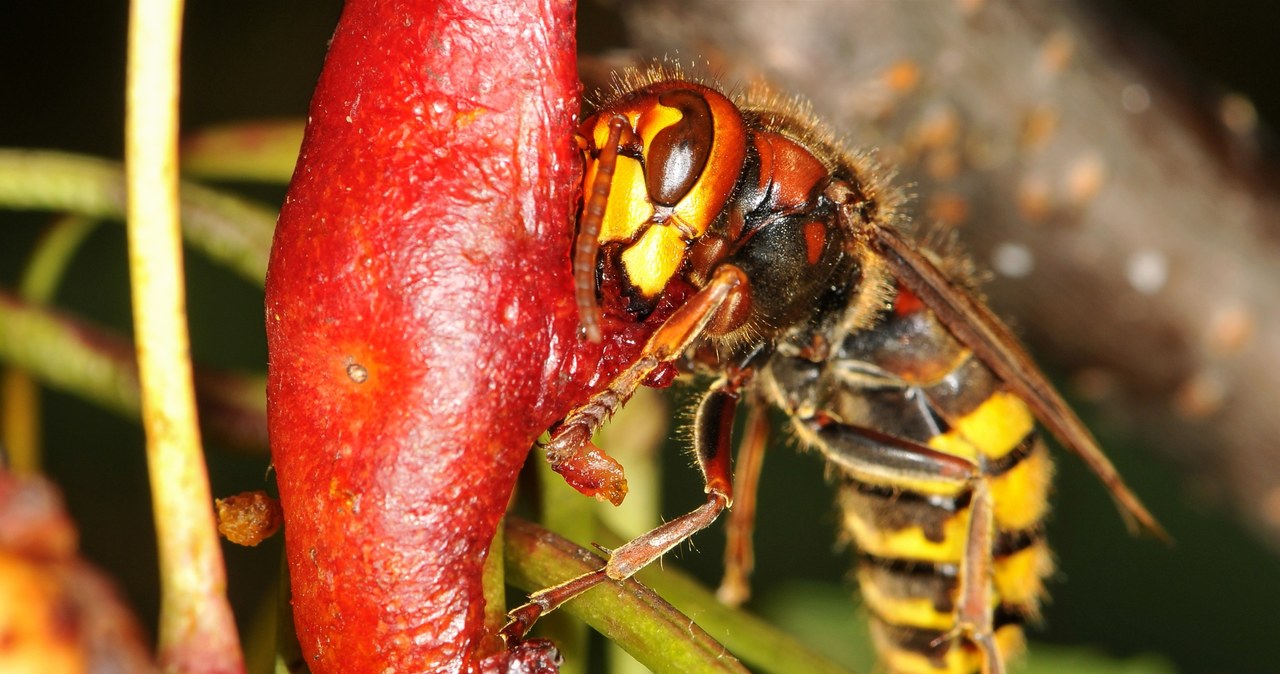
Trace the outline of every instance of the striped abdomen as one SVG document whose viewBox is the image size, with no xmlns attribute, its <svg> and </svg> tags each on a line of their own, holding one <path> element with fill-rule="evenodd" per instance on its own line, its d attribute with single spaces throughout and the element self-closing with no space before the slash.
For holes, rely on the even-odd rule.
<svg viewBox="0 0 1280 674">
<path fill-rule="evenodd" d="M 858 579 L 872 619 L 874 641 L 885 665 L 894 673 L 970 673 L 982 670 L 982 652 L 964 635 L 957 633 L 965 565 L 986 569 L 987 588 L 981 588 L 990 607 L 994 638 L 1002 661 L 1022 648 L 1022 622 L 1037 617 L 1044 579 L 1054 566 L 1042 533 L 1052 466 L 1027 405 L 1009 392 L 975 356 L 955 341 L 927 309 L 918 306 L 907 312 L 887 312 L 875 326 L 848 336 L 835 356 L 823 363 L 803 363 L 798 359 L 775 360 L 772 376 L 803 438 L 824 453 L 838 474 L 844 525 L 858 551 Z M 991 496 L 991 545 L 971 547 L 974 483 L 982 480 Z M 935 458 L 960 457 L 972 472 L 966 480 L 940 474 Z"/>
</svg>

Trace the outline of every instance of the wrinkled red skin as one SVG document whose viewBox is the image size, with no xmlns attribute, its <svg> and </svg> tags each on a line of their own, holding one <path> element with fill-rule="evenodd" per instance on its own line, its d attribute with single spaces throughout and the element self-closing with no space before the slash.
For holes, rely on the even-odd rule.
<svg viewBox="0 0 1280 674">
<path fill-rule="evenodd" d="M 314 98 L 302 154 L 279 221 L 267 278 L 268 417 L 273 456 L 284 513 L 296 626 L 307 662 L 314 674 L 508 671 L 547 671 L 534 661 L 547 654 L 509 655 L 483 629 L 480 569 L 512 490 L 516 474 L 536 436 L 634 358 L 648 327 L 613 324 L 603 347 L 581 340 L 568 259 L 581 169 L 571 135 L 578 102 L 572 1 L 564 0 L 347 0 Z"/>
</svg>

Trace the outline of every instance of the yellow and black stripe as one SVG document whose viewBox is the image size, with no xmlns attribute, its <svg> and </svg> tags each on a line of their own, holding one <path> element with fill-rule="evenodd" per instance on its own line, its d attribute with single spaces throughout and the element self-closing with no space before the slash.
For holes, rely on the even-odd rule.
<svg viewBox="0 0 1280 674">
<path fill-rule="evenodd" d="M 809 363 L 797 358 L 775 358 L 769 371 L 783 397 L 782 406 L 792 412 L 803 439 L 823 452 L 839 474 L 844 526 L 859 552 L 857 577 L 873 622 L 873 637 L 885 666 L 897 674 L 969 674 L 983 670 L 984 653 L 962 632 L 959 614 L 965 564 L 987 569 L 989 606 L 996 647 L 1003 662 L 1023 650 L 1022 623 L 1037 618 L 1045 579 L 1054 567 L 1042 530 L 1053 467 L 1026 403 L 1008 391 L 983 364 L 946 331 L 925 307 L 903 314 L 887 311 L 873 327 L 849 335 L 833 357 L 824 363 Z M 970 547 L 972 483 L 984 480 L 991 495 L 992 546 L 975 553 Z M 958 477 L 952 463 L 969 472 Z"/>
</svg>

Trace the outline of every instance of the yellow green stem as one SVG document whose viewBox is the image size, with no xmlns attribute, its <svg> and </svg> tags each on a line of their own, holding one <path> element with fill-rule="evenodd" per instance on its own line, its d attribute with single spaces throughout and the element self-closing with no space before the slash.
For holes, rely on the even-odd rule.
<svg viewBox="0 0 1280 674">
<path fill-rule="evenodd" d="M 0 439 L 7 449 L 10 469 L 19 474 L 33 474 L 39 471 L 41 450 L 40 423 L 40 393 L 34 379 L 23 369 L 4 369 L 0 395 Z M 25 301 L 43 305 L 51 299 L 70 261 L 96 223 L 93 219 L 76 216 L 65 216 L 56 220 L 38 243 L 29 260 L 19 285 L 19 293 Z"/>
<path fill-rule="evenodd" d="M 0 208 L 19 210 L 50 210 L 118 220 L 123 219 L 125 212 L 124 172 L 119 162 L 55 151 L 0 149 Z M 258 286 L 263 284 L 276 214 L 273 209 L 196 184 L 181 183 L 179 205 L 183 226 L 183 236 L 189 244 Z"/>
<path fill-rule="evenodd" d="M 181 153 L 183 174 L 203 179 L 286 184 L 290 180 L 299 153 L 305 121 L 300 119 L 243 122 L 202 129 L 184 138 Z"/>
<path fill-rule="evenodd" d="M 0 291 L 0 360 L 23 370 L 46 386 L 75 395 L 131 418 L 137 418 L 141 407 L 135 355 L 131 343 L 120 335 L 76 320 L 46 307 L 25 302 L 13 295 Z M 231 447 L 258 450 L 265 450 L 265 381 L 263 376 L 201 369 L 196 372 L 196 383 L 201 420 L 209 432 Z"/>
<path fill-rule="evenodd" d="M 126 86 L 126 180 L 130 276 L 143 418 L 160 565 L 162 595 L 157 658 L 162 671 L 183 673 L 243 673 L 244 666 L 234 619 L 226 595 L 225 573 L 197 424 L 185 305 L 177 175 L 178 77 L 182 0 L 134 0 L 130 9 Z"/>
</svg>

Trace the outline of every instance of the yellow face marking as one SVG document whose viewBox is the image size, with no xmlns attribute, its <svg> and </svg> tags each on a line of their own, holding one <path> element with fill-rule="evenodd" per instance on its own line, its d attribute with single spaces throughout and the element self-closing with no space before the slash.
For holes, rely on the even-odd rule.
<svg viewBox="0 0 1280 674">
<path fill-rule="evenodd" d="M 706 92 L 706 101 L 711 109 L 714 127 L 712 152 L 703 171 L 689 191 L 673 207 L 672 217 L 680 222 L 694 238 L 702 236 L 720 213 L 729 197 L 745 156 L 745 131 L 740 115 L 731 102 L 712 92 Z M 683 116 L 679 109 L 655 103 L 636 115 L 632 121 L 633 127 L 642 140 L 645 156 L 649 158 L 653 141 L 660 132 L 681 121 Z M 605 129 L 597 128 L 595 132 L 597 146 L 607 141 L 607 124 Z"/>
<path fill-rule="evenodd" d="M 662 291 L 666 284 L 678 271 L 683 261 L 687 246 L 677 230 L 673 227 L 661 225 L 651 225 L 636 243 L 626 248 L 619 257 L 630 282 L 646 297 L 653 297 Z"/>
<path fill-rule="evenodd" d="M 706 181 L 707 175 L 702 175 L 696 182 L 693 188 L 674 205 L 672 217 L 685 225 L 696 238 L 705 232 L 723 204 L 725 195 L 716 195 L 701 187 Z M 649 158 L 652 144 L 657 134 L 680 121 L 684 117 L 678 109 L 661 105 L 654 105 L 639 116 L 636 128 L 638 134 L 643 139 L 645 156 Z M 719 197 L 719 202 L 711 203 L 711 197 Z M 709 163 L 704 172 L 712 169 L 713 165 Z"/>
<path fill-rule="evenodd" d="M 646 108 L 636 119 L 634 128 L 643 141 L 644 155 L 649 157 L 652 143 L 659 132 L 679 122 L 684 118 L 679 109 L 658 104 L 655 99 L 655 104 Z"/>
<path fill-rule="evenodd" d="M 630 158 L 619 156 L 616 165 L 599 237 L 601 243 L 616 241 L 631 241 L 653 218 L 654 209 L 648 198 L 644 177 L 640 162 Z M 584 190 L 593 185 L 598 168 L 598 161 L 588 160 L 584 178 Z"/>
<path fill-rule="evenodd" d="M 701 182 L 673 207 L 673 218 L 691 225 L 690 229 L 697 236 L 701 236 L 709 227 L 711 222 L 719 212 L 724 200 L 722 195 L 715 194 L 705 189 L 698 189 Z M 717 203 L 711 203 L 711 197 L 717 198 Z"/>
</svg>

